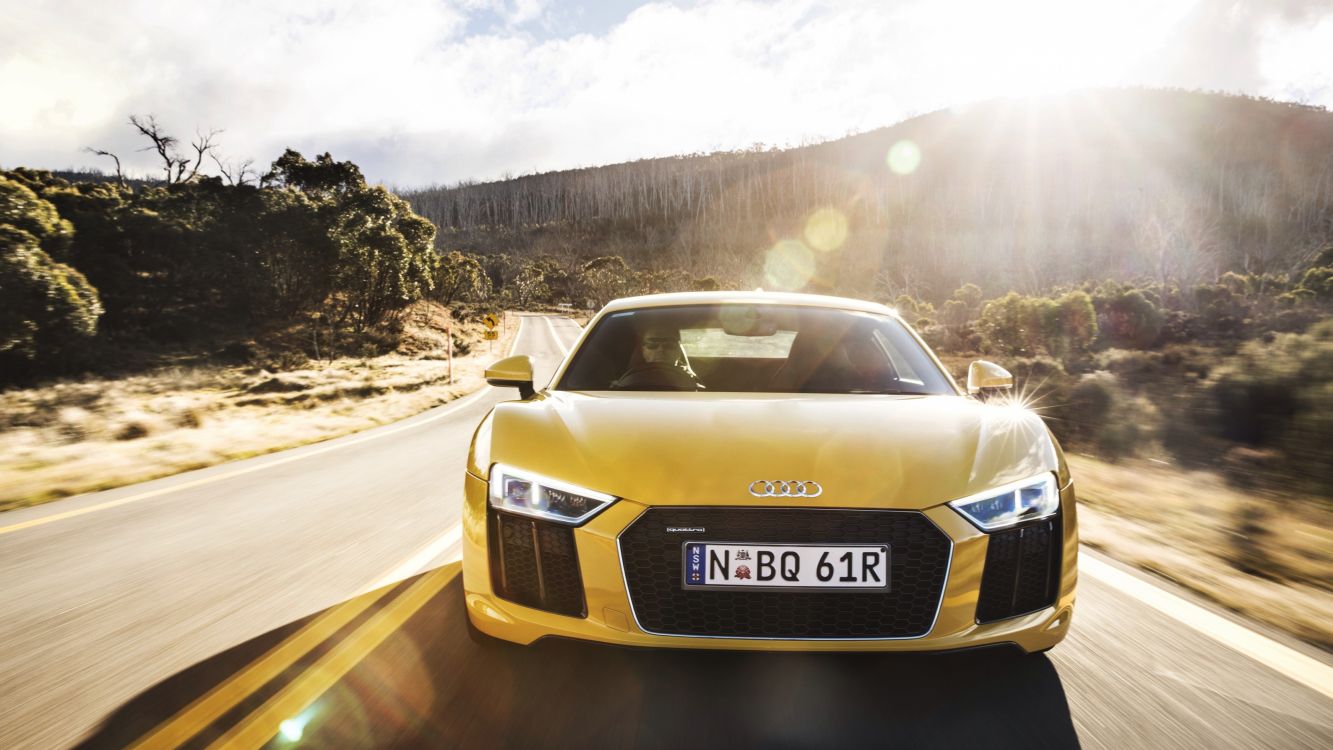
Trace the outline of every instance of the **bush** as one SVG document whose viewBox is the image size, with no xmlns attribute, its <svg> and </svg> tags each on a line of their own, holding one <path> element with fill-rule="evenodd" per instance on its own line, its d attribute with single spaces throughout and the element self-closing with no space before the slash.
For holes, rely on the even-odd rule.
<svg viewBox="0 0 1333 750">
<path fill-rule="evenodd" d="M 1197 316 L 1191 313 L 1179 310 L 1164 310 L 1158 340 L 1160 344 L 1175 343 L 1185 343 L 1199 340 L 1204 329 Z"/>
<path fill-rule="evenodd" d="M 1099 290 L 1093 301 L 1098 317 L 1100 340 L 1103 345 L 1122 348 L 1141 349 L 1150 347 L 1157 342 L 1162 330 L 1163 316 L 1159 308 L 1138 289 L 1118 289 L 1111 290 Z"/>
<path fill-rule="evenodd" d="M 960 328 L 968 322 L 969 318 L 969 310 L 967 304 L 960 300 L 952 299 L 945 302 L 940 315 L 940 322 L 951 328 Z"/>
<path fill-rule="evenodd" d="M 0 174 L 0 224 L 28 234 L 43 251 L 62 258 L 73 235 L 73 227 L 69 221 L 61 217 L 52 203 L 41 198 L 24 184 Z"/>
<path fill-rule="evenodd" d="M 1114 460 L 1135 455 L 1141 447 L 1154 440 L 1160 418 L 1156 409 L 1146 398 L 1132 396 L 1124 392 L 1114 375 L 1104 372 L 1084 376 L 1069 392 L 1069 415 L 1072 436 L 1108 459 Z"/>
<path fill-rule="evenodd" d="M 1243 332 L 1244 323 L 1250 312 L 1250 305 L 1240 296 L 1223 284 L 1201 285 L 1194 288 L 1195 304 L 1199 311 L 1199 317 L 1205 334 L 1218 338 L 1237 339 Z"/>
<path fill-rule="evenodd" d="M 1045 309 L 1046 318 L 1044 327 L 1046 348 L 1051 354 L 1067 361 L 1086 355 L 1098 333 L 1098 326 L 1095 310 L 1089 295 L 1081 290 L 1064 294 Z"/>
<path fill-rule="evenodd" d="M 1232 272 L 1225 272 L 1219 279 L 1219 284 L 1226 288 L 1234 295 L 1245 297 L 1250 295 L 1253 292 L 1254 286 L 1249 276 Z"/>
<path fill-rule="evenodd" d="M 1167 364 L 1165 356 L 1159 352 L 1148 352 L 1136 350 L 1111 349 L 1100 354 L 1097 359 L 1099 368 L 1106 370 L 1117 376 L 1118 381 L 1133 390 L 1137 391 L 1148 385 L 1160 384 L 1164 381 L 1172 368 Z M 1177 351 L 1175 358 L 1179 363 L 1180 356 Z"/>
<path fill-rule="evenodd" d="M 1333 453 L 1327 449 L 1333 442 L 1333 319 L 1316 324 L 1305 334 L 1278 334 L 1270 344 L 1257 341 L 1244 345 L 1233 360 L 1213 372 L 1191 414 L 1196 424 L 1211 436 L 1257 449 L 1275 450 L 1283 457 L 1281 475 L 1307 489 L 1326 495 L 1333 494 Z"/>
<path fill-rule="evenodd" d="M 1298 290 L 1308 291 L 1314 298 L 1322 302 L 1333 301 L 1333 266 L 1308 268 L 1298 286 Z"/>
<path fill-rule="evenodd" d="M 1022 296 L 1014 292 L 987 303 L 983 309 L 978 324 L 984 346 L 990 351 L 1004 355 L 1031 356 L 1047 353 L 1068 362 L 1084 357 L 1097 333 L 1098 327 L 1091 299 L 1084 291 L 1073 291 L 1054 299 Z"/>
<path fill-rule="evenodd" d="M 1012 291 L 1002 297 L 987 302 L 983 309 L 978 327 L 986 351 L 1007 356 L 1031 356 L 1039 353 L 1040 321 L 1035 300 Z"/>
<path fill-rule="evenodd" d="M 96 291 L 78 271 L 54 260 L 39 247 L 35 237 L 27 232 L 7 225 L 0 225 L 0 318 L 0 356 L 33 362 L 49 359 L 71 344 L 94 335 L 102 308 Z"/>
<path fill-rule="evenodd" d="M 930 302 L 919 300 L 907 294 L 902 294 L 897 297 L 893 304 L 894 308 L 905 318 L 909 319 L 914 316 L 930 318 L 936 315 L 936 310 Z"/>
</svg>

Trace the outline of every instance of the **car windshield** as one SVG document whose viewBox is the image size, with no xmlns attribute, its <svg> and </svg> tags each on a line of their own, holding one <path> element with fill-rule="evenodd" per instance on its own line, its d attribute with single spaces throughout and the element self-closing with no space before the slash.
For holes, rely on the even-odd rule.
<svg viewBox="0 0 1333 750">
<path fill-rule="evenodd" d="M 583 342 L 555 388 L 559 390 L 598 391 L 606 390 L 882 394 L 951 394 L 956 392 L 936 363 L 899 320 L 887 315 L 828 308 L 737 303 L 729 304 L 646 308 L 613 313 L 602 318 Z"/>
</svg>

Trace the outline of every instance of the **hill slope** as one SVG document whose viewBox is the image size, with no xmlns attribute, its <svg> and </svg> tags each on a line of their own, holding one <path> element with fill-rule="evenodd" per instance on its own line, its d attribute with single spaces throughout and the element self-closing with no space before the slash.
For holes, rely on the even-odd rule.
<svg viewBox="0 0 1333 750">
<path fill-rule="evenodd" d="M 866 294 L 885 289 L 945 293 L 967 280 L 989 287 L 1034 290 L 1083 279 L 1114 277 L 1189 282 L 1212 278 L 1222 271 L 1275 272 L 1297 268 L 1333 235 L 1333 114 L 1322 108 L 1197 92 L 1128 89 L 1095 91 L 1032 99 L 1004 99 L 924 115 L 875 131 L 801 148 L 684 156 L 533 175 L 498 182 L 411 191 L 404 196 L 440 229 L 439 245 L 453 249 L 576 256 L 619 254 L 639 265 L 682 268 L 739 283 L 774 283 L 772 247 L 786 237 L 813 247 L 779 247 L 779 265 L 804 269 L 810 287 Z"/>
</svg>

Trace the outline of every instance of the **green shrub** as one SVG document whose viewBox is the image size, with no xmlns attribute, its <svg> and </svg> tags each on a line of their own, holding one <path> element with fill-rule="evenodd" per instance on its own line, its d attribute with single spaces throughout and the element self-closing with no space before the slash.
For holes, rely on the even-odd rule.
<svg viewBox="0 0 1333 750">
<path fill-rule="evenodd" d="M 1333 265 L 1323 267 L 1316 267 L 1308 269 L 1303 276 L 1298 286 L 1298 290 L 1305 290 L 1311 293 L 1314 298 L 1322 302 L 1333 301 Z"/>
<path fill-rule="evenodd" d="M 935 307 L 929 302 L 923 300 L 919 300 L 907 294 L 902 294 L 897 297 L 893 304 L 894 308 L 905 317 L 910 317 L 910 315 L 916 315 L 928 318 L 935 316 L 936 312 Z"/>
<path fill-rule="evenodd" d="M 1091 298 L 1083 291 L 1067 292 L 1058 299 L 1022 296 L 1014 292 L 986 303 L 977 326 L 987 351 L 1010 356 L 1031 356 L 1046 353 L 1068 362 L 1085 357 L 1097 334 L 1098 326 Z M 958 302 L 951 300 L 946 309 Z"/>
<path fill-rule="evenodd" d="M 957 302 L 962 303 L 968 321 L 975 318 L 981 310 L 983 298 L 983 291 L 975 284 L 967 283 L 953 292 L 950 302 Z"/>
<path fill-rule="evenodd" d="M 1161 353 L 1136 350 L 1111 349 L 1100 354 L 1097 359 L 1098 366 L 1114 374 L 1120 383 L 1136 391 L 1147 385 L 1159 383 L 1164 379 L 1169 370 Z"/>
<path fill-rule="evenodd" d="M 1116 460 L 1134 455 L 1146 444 L 1154 441 L 1160 419 L 1157 410 L 1147 398 L 1127 394 L 1120 386 L 1116 377 L 1110 373 L 1101 372 L 1083 376 L 1069 391 L 1069 407 L 1067 411 L 1071 436 L 1075 441 L 1109 459 Z"/>
<path fill-rule="evenodd" d="M 1317 295 L 1313 290 L 1300 288 L 1279 295 L 1276 300 L 1279 306 L 1288 309 L 1311 306 L 1317 299 Z"/>
<path fill-rule="evenodd" d="M 1219 284 L 1225 287 L 1233 294 L 1239 296 L 1248 296 L 1253 292 L 1254 284 L 1249 276 L 1232 272 L 1225 272 L 1219 279 Z"/>
<path fill-rule="evenodd" d="M 1165 310 L 1162 314 L 1162 322 L 1157 343 L 1161 344 L 1194 342 L 1199 339 L 1203 331 L 1203 327 L 1197 315 L 1182 310 Z"/>
<path fill-rule="evenodd" d="M 941 311 L 940 320 L 943 324 L 951 328 L 960 328 L 968 322 L 969 318 L 969 310 L 966 302 L 955 299 L 951 299 L 945 302 Z"/>
<path fill-rule="evenodd" d="M 984 305 L 978 327 L 986 351 L 1008 356 L 1031 356 L 1038 353 L 1041 323 L 1035 300 L 1012 291 L 1002 297 L 989 301 Z"/>
<path fill-rule="evenodd" d="M 1098 325 L 1095 310 L 1090 297 L 1086 292 L 1075 291 L 1066 293 L 1044 308 L 1044 319 L 1045 346 L 1050 353 L 1067 361 L 1086 355 L 1098 333 Z"/>
<path fill-rule="evenodd" d="M 1202 429 L 1214 437 L 1260 449 L 1276 450 L 1282 457 L 1282 475 L 1300 485 L 1329 496 L 1333 492 L 1333 410 L 1333 320 L 1323 320 L 1304 334 L 1278 334 L 1270 344 L 1257 341 L 1246 343 L 1232 360 L 1215 369 L 1205 385 L 1202 398 L 1195 402 L 1192 418 Z"/>
<path fill-rule="evenodd" d="M 17 181 L 0 174 L 0 226 L 6 226 L 27 233 L 43 251 L 63 260 L 65 252 L 73 236 L 73 227 L 69 221 L 61 217 L 52 203 L 39 197 L 32 189 Z"/>
<path fill-rule="evenodd" d="M 36 238 L 28 232 L 6 225 L 0 225 L 0 314 L 0 354 L 8 358 L 16 357 L 32 362 L 49 358 L 75 342 L 94 336 L 102 308 L 96 291 L 78 271 L 54 260 L 38 246 Z"/>
<path fill-rule="evenodd" d="M 1156 305 L 1146 297 L 1142 291 L 1135 289 L 1116 289 L 1112 291 L 1099 290 L 1093 302 L 1098 315 L 1099 333 L 1104 345 L 1113 347 L 1139 349 L 1147 348 L 1156 343 L 1161 333 L 1163 322 L 1163 315 Z"/>
</svg>

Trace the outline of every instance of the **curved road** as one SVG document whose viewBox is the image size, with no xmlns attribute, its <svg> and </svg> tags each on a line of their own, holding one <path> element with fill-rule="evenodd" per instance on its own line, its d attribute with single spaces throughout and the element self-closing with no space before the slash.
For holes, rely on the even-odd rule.
<svg viewBox="0 0 1333 750">
<path fill-rule="evenodd" d="M 1074 633 L 1047 656 L 1026 658 L 1000 650 L 941 655 L 777 654 L 635 650 L 548 641 L 527 649 L 473 645 L 466 634 L 456 562 L 462 475 L 470 433 L 491 405 L 514 394 L 489 389 L 405 421 L 325 443 L 0 515 L 0 747 L 142 747 L 623 746 L 929 746 L 1151 748 L 1333 748 L 1333 684 L 1328 655 L 1202 607 L 1162 584 L 1085 553 Z M 540 383 L 547 379 L 581 329 L 565 318 L 524 317 L 515 351 L 533 356 Z"/>
</svg>

